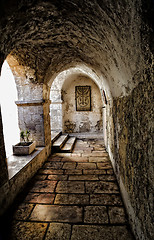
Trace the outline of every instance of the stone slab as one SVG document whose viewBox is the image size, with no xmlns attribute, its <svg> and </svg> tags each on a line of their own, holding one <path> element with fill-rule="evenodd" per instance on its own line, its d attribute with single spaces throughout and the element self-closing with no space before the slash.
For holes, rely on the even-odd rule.
<svg viewBox="0 0 154 240">
<path fill-rule="evenodd" d="M 44 193 L 29 193 L 25 199 L 25 202 L 32 203 L 48 204 L 53 204 L 54 199 L 55 195 L 56 194 Z"/>
<path fill-rule="evenodd" d="M 100 156 L 92 157 L 90 155 L 89 160 L 89 162 L 97 162 L 95 163 L 102 162 L 108 162 L 109 161 L 107 157 L 98 157 Z"/>
<path fill-rule="evenodd" d="M 42 193 L 46 192 L 50 192 L 52 193 L 54 192 L 57 181 L 43 180 L 45 181 L 36 181 L 34 185 L 30 190 L 30 192 L 44 192 Z"/>
<path fill-rule="evenodd" d="M 70 175 L 72 175 L 76 174 L 77 175 L 81 175 L 82 174 L 82 170 L 76 170 L 78 169 L 70 170 L 72 169 L 67 169 L 67 171 L 66 169 L 64 173 Z"/>
<path fill-rule="evenodd" d="M 65 162 L 63 166 L 63 169 L 75 169 L 76 167 L 76 163 L 74 162 Z"/>
<path fill-rule="evenodd" d="M 96 169 L 90 170 L 91 169 L 87 170 L 83 170 L 83 174 L 87 174 L 90 175 L 94 174 L 97 175 L 106 174 L 106 170 L 100 170 Z"/>
<path fill-rule="evenodd" d="M 91 154 L 91 156 L 97 156 L 108 157 L 108 153 L 107 152 L 99 151 L 93 151 Z"/>
<path fill-rule="evenodd" d="M 48 175 L 47 179 L 52 180 L 67 180 L 68 178 L 68 176 L 66 175 Z"/>
<path fill-rule="evenodd" d="M 65 172 L 63 170 L 49 169 L 40 169 L 39 172 L 41 174 L 57 174 L 55 175 L 59 174 L 63 174 Z"/>
<path fill-rule="evenodd" d="M 78 163 L 76 169 L 96 169 L 96 163 Z"/>
<path fill-rule="evenodd" d="M 105 162 L 100 162 L 102 163 L 97 163 L 97 168 L 100 169 L 112 169 L 111 163 L 107 162 L 103 163 Z"/>
<path fill-rule="evenodd" d="M 84 209 L 84 222 L 87 223 L 103 224 L 108 223 L 109 221 L 107 212 L 107 208 L 104 206 L 86 206 Z"/>
<path fill-rule="evenodd" d="M 109 210 L 109 215 L 110 223 L 115 224 L 117 224 L 122 223 L 120 224 L 126 223 L 126 218 L 125 214 L 124 209 L 123 207 L 109 207 L 108 212 Z"/>
<path fill-rule="evenodd" d="M 90 204 L 95 205 L 114 205 L 112 206 L 117 205 L 121 206 L 123 205 L 122 202 L 120 195 L 116 194 L 90 194 Z"/>
<path fill-rule="evenodd" d="M 62 158 L 62 160 L 60 161 L 65 162 L 88 162 L 89 161 L 87 157 L 71 156 L 70 157 L 66 157 Z"/>
<path fill-rule="evenodd" d="M 105 175 L 99 175 L 99 179 L 103 181 L 116 181 L 116 179 L 115 175 L 107 175 L 103 174 Z"/>
<path fill-rule="evenodd" d="M 34 221 L 47 221 L 66 222 L 75 223 L 80 222 L 82 221 L 82 217 L 83 211 L 82 207 L 74 206 L 65 206 L 47 205 L 36 205 L 31 215 L 30 219 Z"/>
<path fill-rule="evenodd" d="M 19 220 L 27 220 L 32 211 L 32 210 L 34 206 L 34 204 L 23 203 L 19 205 L 13 216 L 14 219 Z"/>
<path fill-rule="evenodd" d="M 88 182 L 84 183 L 86 184 L 86 193 L 92 193 L 90 194 L 95 193 L 119 193 L 119 190 L 117 184 L 116 184 L 113 182 L 108 182 L 100 181 L 98 182 L 94 181 L 96 182 L 92 181 L 94 182 L 90 181 L 92 182 Z"/>
<path fill-rule="evenodd" d="M 86 181 L 90 180 L 88 181 L 94 180 L 98 181 L 99 179 L 98 180 L 98 175 L 69 175 L 69 179 L 67 179 L 73 181 L 71 180 L 75 181 L 73 180 L 79 180 L 77 181 L 82 180 L 88 180 Z"/>
<path fill-rule="evenodd" d="M 43 239 L 48 225 L 47 223 L 43 223 L 29 222 L 23 222 L 17 221 L 19 222 L 13 222 L 11 229 L 10 237 L 8 238 L 11 240 L 21 240 L 19 239 L 25 240 L 29 240 L 33 239 L 34 240 L 38 240 Z"/>
<path fill-rule="evenodd" d="M 58 223 L 50 223 L 45 239 L 46 240 L 68 240 L 70 239 L 71 231 L 71 226 L 70 224 Z"/>
<path fill-rule="evenodd" d="M 78 181 L 62 181 L 58 182 L 56 189 L 56 192 L 59 193 L 83 193 L 85 192 L 84 187 L 84 182 Z"/>
<path fill-rule="evenodd" d="M 58 162 L 48 161 L 50 162 L 46 162 L 43 167 L 45 169 L 54 169 L 59 170 L 57 169 L 62 169 L 63 165 L 63 163 L 62 162 Z"/>
<path fill-rule="evenodd" d="M 109 240 L 134 240 L 134 239 L 130 232 L 127 228 L 126 226 L 103 226 L 85 225 L 74 225 L 73 228 L 72 233 L 71 240 Z"/>
<path fill-rule="evenodd" d="M 71 204 L 78 205 L 89 205 L 89 195 L 87 194 L 57 194 L 55 199 L 54 204 L 56 204 L 63 205 L 61 204 L 68 205 L 73 205 Z"/>
</svg>

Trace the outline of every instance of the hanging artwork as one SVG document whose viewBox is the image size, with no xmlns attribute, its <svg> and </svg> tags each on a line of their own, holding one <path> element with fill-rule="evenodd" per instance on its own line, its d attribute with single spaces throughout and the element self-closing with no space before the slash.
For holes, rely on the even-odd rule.
<svg viewBox="0 0 154 240">
<path fill-rule="evenodd" d="M 76 86 L 75 89 L 76 106 L 76 111 L 91 111 L 91 87 L 89 86 Z"/>
</svg>

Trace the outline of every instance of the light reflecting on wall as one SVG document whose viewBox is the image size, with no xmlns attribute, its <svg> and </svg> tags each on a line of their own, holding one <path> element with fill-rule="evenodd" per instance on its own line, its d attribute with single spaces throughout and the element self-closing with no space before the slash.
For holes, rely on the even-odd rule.
<svg viewBox="0 0 154 240">
<path fill-rule="evenodd" d="M 10 68 L 7 62 L 5 61 L 2 67 L 1 75 L 0 80 L 0 101 L 2 114 L 3 128 L 4 137 L 6 153 L 7 157 L 11 155 L 12 153 L 12 145 L 18 143 L 20 139 L 20 133 L 18 125 L 18 118 L 17 107 L 15 103 L 17 99 L 17 91 L 15 82 L 14 77 Z"/>
</svg>

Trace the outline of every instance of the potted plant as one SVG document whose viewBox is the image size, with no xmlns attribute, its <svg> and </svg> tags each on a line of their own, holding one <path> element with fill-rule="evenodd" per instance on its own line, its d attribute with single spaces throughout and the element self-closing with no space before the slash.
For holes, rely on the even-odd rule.
<svg viewBox="0 0 154 240">
<path fill-rule="evenodd" d="M 17 143 L 19 144 L 13 145 L 13 154 L 16 155 L 27 155 L 31 154 L 34 150 L 36 146 L 36 141 L 29 141 L 30 133 L 30 131 L 29 130 L 23 131 L 23 129 L 20 133 L 21 142 Z"/>
</svg>

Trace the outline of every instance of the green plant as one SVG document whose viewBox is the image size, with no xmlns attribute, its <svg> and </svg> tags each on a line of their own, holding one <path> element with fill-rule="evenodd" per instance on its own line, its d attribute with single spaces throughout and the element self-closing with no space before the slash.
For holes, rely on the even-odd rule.
<svg viewBox="0 0 154 240">
<path fill-rule="evenodd" d="M 29 142 L 30 131 L 28 130 L 26 130 L 25 137 L 26 137 L 26 141 Z"/>
<path fill-rule="evenodd" d="M 29 130 L 23 131 L 23 129 L 20 133 L 20 135 L 21 139 L 25 142 L 29 142 L 30 131 Z"/>
<path fill-rule="evenodd" d="M 20 132 L 20 136 L 21 138 L 25 143 L 25 134 L 23 130 Z"/>
</svg>

